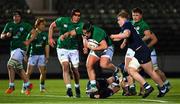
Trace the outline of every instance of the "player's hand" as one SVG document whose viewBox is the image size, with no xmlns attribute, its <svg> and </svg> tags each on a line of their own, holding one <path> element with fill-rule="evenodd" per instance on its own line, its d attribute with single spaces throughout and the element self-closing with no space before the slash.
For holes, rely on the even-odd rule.
<svg viewBox="0 0 180 104">
<path fill-rule="evenodd" d="M 65 37 L 64 35 L 61 35 L 60 38 L 61 41 L 64 41 Z"/>
<path fill-rule="evenodd" d="M 83 49 L 83 53 L 86 54 L 88 54 L 88 48 L 84 47 Z"/>
<path fill-rule="evenodd" d="M 54 47 L 55 43 L 56 44 L 53 38 L 50 38 L 49 41 L 49 45 L 52 47 Z"/>
<path fill-rule="evenodd" d="M 6 37 L 11 37 L 12 35 L 12 33 L 11 32 L 7 32 Z"/>
<path fill-rule="evenodd" d="M 45 62 L 47 65 L 48 61 L 49 58 L 45 58 Z"/>
<path fill-rule="evenodd" d="M 110 37 L 114 42 L 115 39 L 115 35 L 113 34 L 111 34 Z"/>
<path fill-rule="evenodd" d="M 1 38 L 0 36 L 1 39 L 5 39 L 6 35 L 5 37 L 5 34 L 1 34 Z"/>
<path fill-rule="evenodd" d="M 26 46 L 29 46 L 30 42 L 31 41 L 27 40 L 23 42 Z"/>
<path fill-rule="evenodd" d="M 122 49 L 126 46 L 126 43 L 124 41 L 120 46 L 121 50 Z"/>
</svg>

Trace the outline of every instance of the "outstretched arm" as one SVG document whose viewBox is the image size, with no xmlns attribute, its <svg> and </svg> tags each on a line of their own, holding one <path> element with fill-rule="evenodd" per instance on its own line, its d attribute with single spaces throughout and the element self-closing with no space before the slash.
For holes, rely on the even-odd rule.
<svg viewBox="0 0 180 104">
<path fill-rule="evenodd" d="M 60 38 L 62 41 L 68 37 L 71 36 L 75 36 L 76 35 L 76 31 L 74 30 L 70 30 L 72 31 L 67 32 L 60 36 Z"/>
<path fill-rule="evenodd" d="M 129 31 L 131 30 L 126 29 L 126 31 L 125 29 L 123 33 L 116 34 L 112 34 L 110 37 L 112 40 L 121 39 L 119 40 L 124 39 L 129 37 L 131 32 Z"/>
<path fill-rule="evenodd" d="M 55 22 L 51 23 L 51 24 L 49 28 L 49 35 L 48 33 L 49 39 L 48 37 L 49 41 L 49 45 L 52 47 L 54 47 L 55 43 L 54 39 L 53 38 L 53 34 L 55 26 L 56 28 L 56 23 Z"/>
</svg>

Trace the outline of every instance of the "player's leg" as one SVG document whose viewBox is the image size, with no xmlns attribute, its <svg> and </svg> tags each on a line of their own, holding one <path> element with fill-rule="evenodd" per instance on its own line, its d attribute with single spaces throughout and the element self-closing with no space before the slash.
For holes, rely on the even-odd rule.
<svg viewBox="0 0 180 104">
<path fill-rule="evenodd" d="M 21 78 L 24 82 L 24 86 L 26 90 L 25 89 L 25 94 L 28 95 L 30 95 L 31 92 L 30 92 L 33 86 L 30 82 L 28 77 L 25 72 L 24 69 L 23 69 L 19 67 L 16 69 L 16 72 Z"/>
<path fill-rule="evenodd" d="M 154 90 L 152 86 L 151 88 L 151 84 L 150 86 L 145 80 L 139 73 L 137 69 L 141 66 L 140 65 L 137 59 L 135 57 L 133 58 L 132 59 L 129 63 L 129 65 L 127 69 L 128 69 L 128 73 L 137 81 L 141 84 L 140 85 L 144 87 L 145 91 L 144 95 L 141 97 L 146 98 L 148 96 L 149 96 L 150 93 Z"/>
<path fill-rule="evenodd" d="M 94 65 L 98 60 L 99 62 L 99 57 L 92 51 L 91 50 L 87 58 L 86 66 L 88 75 L 90 82 L 90 86 L 91 86 L 89 90 L 89 92 L 96 92 L 98 90 L 96 84 L 96 76 L 95 72 Z"/>
<path fill-rule="evenodd" d="M 39 66 L 40 78 L 40 92 L 46 92 L 45 84 L 46 76 L 46 67 L 44 66 Z"/>
<path fill-rule="evenodd" d="M 69 71 L 70 67 L 69 62 L 68 54 L 69 56 L 69 51 L 65 49 L 57 49 L 57 53 L 59 61 L 62 67 L 63 73 L 63 79 L 66 86 L 67 91 L 66 92 L 67 96 L 72 97 L 73 96 L 71 83 L 70 72 L 69 74 L 70 70 Z"/>
<path fill-rule="evenodd" d="M 45 56 L 43 55 L 39 55 L 39 56 L 38 60 L 39 58 L 38 65 L 39 70 L 40 74 L 40 92 L 46 92 L 45 84 L 46 76 L 46 71 L 47 71 L 46 67 Z"/>
<path fill-rule="evenodd" d="M 109 46 L 111 47 L 107 47 L 109 48 L 101 54 L 103 55 L 100 57 L 100 67 L 104 69 L 110 69 L 114 72 L 113 75 L 115 78 L 116 82 L 119 82 L 119 77 L 121 76 L 122 77 L 121 69 L 120 71 L 119 68 L 114 65 L 111 61 L 112 61 L 112 57 L 113 57 L 114 50 L 112 46 Z"/>
<path fill-rule="evenodd" d="M 15 72 L 13 67 L 14 65 L 12 64 L 14 63 L 10 62 L 15 60 L 10 59 L 12 60 L 10 61 L 11 60 L 9 60 L 7 65 L 9 78 L 9 86 L 7 90 L 6 89 L 5 93 L 10 94 L 15 90 L 15 86 L 14 82 L 15 76 Z"/>
<path fill-rule="evenodd" d="M 76 97 L 79 98 L 81 93 L 80 92 L 80 83 L 79 82 L 80 78 L 79 69 L 78 71 L 79 63 L 79 54 L 78 50 L 71 50 L 69 55 L 71 56 L 69 56 L 72 64 L 71 68 L 74 76 L 75 86 Z"/>
<path fill-rule="evenodd" d="M 28 60 L 27 68 L 26 73 L 26 74 L 28 78 L 29 80 L 30 78 L 30 77 L 33 72 L 33 71 L 38 59 L 37 56 L 30 56 Z M 26 83 L 23 83 L 21 93 L 24 93 L 26 89 L 25 84 Z"/>
<path fill-rule="evenodd" d="M 13 92 L 15 89 L 14 78 L 15 80 L 15 70 L 17 62 L 18 61 L 14 59 L 17 57 L 16 54 L 17 49 L 16 49 L 12 51 L 11 51 L 10 55 L 10 59 L 8 61 L 7 66 L 9 78 L 9 86 L 7 90 L 6 89 L 5 93 L 9 94 Z"/>
<path fill-rule="evenodd" d="M 168 88 L 169 90 L 171 87 L 170 83 L 167 79 L 165 73 L 161 70 L 160 70 L 158 66 L 157 55 L 155 49 L 151 52 L 151 58 L 154 70 L 160 77 L 161 79 Z"/>
<path fill-rule="evenodd" d="M 157 83 L 160 88 L 159 90 L 159 94 L 158 97 L 160 97 L 164 96 L 167 92 L 168 90 L 166 86 L 164 86 L 163 82 L 157 73 L 154 71 L 153 70 L 152 62 L 151 61 L 144 64 L 141 64 L 141 65 L 145 71 L 155 82 L 156 83 Z"/>
</svg>

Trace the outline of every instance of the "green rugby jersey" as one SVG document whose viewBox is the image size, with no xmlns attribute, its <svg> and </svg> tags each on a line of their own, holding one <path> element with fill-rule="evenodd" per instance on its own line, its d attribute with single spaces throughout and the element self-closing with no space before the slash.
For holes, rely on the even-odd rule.
<svg viewBox="0 0 180 104">
<path fill-rule="evenodd" d="M 132 20 L 131 22 L 133 26 L 134 26 L 141 38 L 143 38 L 145 36 L 144 31 L 149 30 L 150 30 L 150 28 L 148 24 L 142 19 L 140 21 L 136 22 L 135 22 Z M 153 48 L 155 47 L 150 47 L 151 50 L 155 49 Z M 148 44 L 149 41 L 144 42 L 147 44 Z"/>
<path fill-rule="evenodd" d="M 13 49 L 21 48 L 22 50 L 26 50 L 26 47 L 23 43 L 26 39 L 27 36 L 30 31 L 31 31 L 32 27 L 30 24 L 23 22 L 21 22 L 17 24 L 13 22 L 8 22 L 5 26 L 3 32 L 5 33 L 9 32 L 12 33 L 12 38 L 10 42 L 10 50 L 15 50 Z"/>
<path fill-rule="evenodd" d="M 106 41 L 108 46 L 111 46 L 112 44 L 112 42 L 110 38 L 103 29 L 100 28 L 96 26 L 93 26 L 93 33 L 92 31 L 90 39 L 94 39 L 95 40 L 99 43 L 103 40 L 105 40 Z M 78 34 L 82 34 L 82 29 L 83 31 L 82 27 L 82 25 L 80 28 L 76 29 L 76 33 Z"/>
<path fill-rule="evenodd" d="M 80 21 L 76 23 L 74 23 L 72 22 L 70 17 L 61 17 L 56 20 L 55 21 L 57 28 L 59 29 L 60 35 L 62 35 L 67 32 L 80 27 L 81 25 L 82 27 L 82 22 Z M 67 37 L 65 40 L 61 41 L 59 36 L 59 39 L 58 37 L 57 46 L 58 48 L 73 49 L 77 49 L 78 47 L 78 41 L 77 36 L 69 36 L 71 37 Z"/>
<path fill-rule="evenodd" d="M 37 33 L 37 34 L 36 38 L 32 41 L 29 48 L 30 56 L 33 55 L 44 55 L 45 53 L 45 48 L 47 44 L 48 46 L 48 36 L 47 32 L 41 32 Z M 31 35 L 32 34 L 28 34 L 27 39 L 30 39 Z"/>
</svg>

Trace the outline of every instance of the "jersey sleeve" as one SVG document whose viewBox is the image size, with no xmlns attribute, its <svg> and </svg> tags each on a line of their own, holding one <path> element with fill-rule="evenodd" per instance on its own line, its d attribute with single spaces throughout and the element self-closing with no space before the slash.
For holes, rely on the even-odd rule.
<svg viewBox="0 0 180 104">
<path fill-rule="evenodd" d="M 2 32 L 5 33 L 9 32 L 9 23 L 7 23 L 4 28 Z"/>
<path fill-rule="evenodd" d="M 57 27 L 59 27 L 61 24 L 62 23 L 63 17 L 61 17 L 55 20 L 55 22 Z"/>
<path fill-rule="evenodd" d="M 131 25 L 133 25 L 129 22 L 125 23 L 123 27 L 123 31 L 127 29 L 130 30 L 131 30 Z"/>
<path fill-rule="evenodd" d="M 45 45 L 49 45 L 48 40 L 48 34 L 49 33 L 45 32 L 46 40 L 45 41 Z"/>
<path fill-rule="evenodd" d="M 32 29 L 32 24 L 31 26 L 28 22 L 26 25 L 27 25 L 27 30 L 29 33 Z"/>
<path fill-rule="evenodd" d="M 83 33 L 82 29 L 83 31 L 83 24 L 81 24 L 80 27 L 76 27 L 75 30 L 77 35 L 82 35 Z"/>
<path fill-rule="evenodd" d="M 142 28 L 144 29 L 142 31 L 144 32 L 146 30 L 150 30 L 150 28 L 148 24 L 146 23 L 145 22 Z"/>
</svg>

